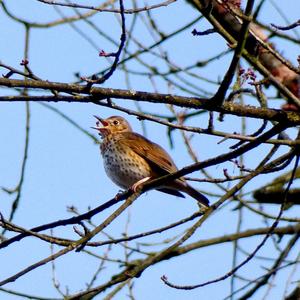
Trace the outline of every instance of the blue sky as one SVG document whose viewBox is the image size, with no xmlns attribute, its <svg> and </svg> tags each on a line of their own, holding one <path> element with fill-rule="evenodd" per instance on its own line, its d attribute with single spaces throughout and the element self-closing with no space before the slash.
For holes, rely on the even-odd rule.
<svg viewBox="0 0 300 300">
<path fill-rule="evenodd" d="M 14 223 L 27 228 L 71 216 L 66 207 L 73 205 L 82 213 L 90 207 L 95 207 L 113 197 L 119 190 L 105 175 L 98 147 L 91 139 L 52 111 L 38 103 L 30 103 L 31 116 L 29 152 L 20 204 L 14 219 Z M 231 269 L 232 245 L 227 244 L 203 249 L 178 259 L 173 259 L 147 269 L 139 280 L 135 280 L 134 296 L 138 299 L 223 299 L 229 292 L 229 280 L 204 288 L 191 291 L 179 291 L 166 287 L 159 278 L 165 273 L 170 280 L 180 284 L 190 284 L 202 282 L 222 275 Z M 109 64 L 98 56 L 98 51 L 69 26 L 57 26 L 50 29 L 33 29 L 30 38 L 29 60 L 31 69 L 43 79 L 53 81 L 72 82 L 76 80 L 74 74 L 89 75 Z M 117 238 L 123 233 L 126 222 L 130 218 L 128 233 L 133 234 L 160 227 L 192 214 L 197 208 L 195 201 L 189 197 L 182 199 L 151 191 L 140 197 L 129 210 L 118 218 L 106 231 Z M 12 189 L 19 179 L 25 135 L 25 103 L 1 103 L 0 116 L 0 186 Z M 222 38 L 212 38 L 208 36 L 198 39 L 189 34 L 192 28 L 163 46 L 170 52 L 172 60 L 182 66 L 188 65 L 197 60 L 204 60 L 227 48 Z M 84 254 L 72 253 L 55 262 L 57 276 L 62 288 L 68 286 L 71 294 L 85 288 L 85 284 L 98 266 L 99 261 Z M 0 251 L 1 280 L 38 260 L 50 255 L 49 245 L 31 238 Z M 24 28 L 10 19 L 0 10 L 0 60 L 18 69 L 24 53 Z M 51 265 L 49 264 L 4 287 L 16 290 L 49 297 L 59 297 L 51 284 Z M 94 125 L 93 115 L 107 117 L 117 112 L 92 104 L 56 103 L 50 105 L 60 110 L 92 134 L 90 127 Z M 236 227 L 237 213 L 232 211 L 235 206 L 231 204 L 222 212 L 214 215 L 196 233 L 189 242 L 233 232 Z M 168 7 L 157 9 L 151 13 L 166 33 L 196 17 L 197 13 L 184 2 L 176 2 Z M 53 8 L 33 0 L 10 0 L 5 2 L 11 11 L 20 17 L 37 22 L 51 21 L 60 18 Z M 175 146 L 172 150 L 166 137 L 166 128 L 146 121 L 147 136 L 167 149 L 180 168 L 193 163 L 185 149 L 179 132 L 173 132 Z M 205 135 L 197 135 L 193 140 L 193 146 L 202 161 L 228 151 L 233 142 L 216 143 L 221 139 Z M 104 12 L 92 18 L 96 25 L 118 41 L 120 29 L 115 16 Z M 215 80 L 224 75 L 230 55 L 199 71 L 199 75 Z M 108 42 L 85 24 L 78 22 L 78 26 L 97 44 L 98 50 L 115 51 L 115 46 Z M 285 23 L 275 10 L 270 1 L 266 1 L 263 18 L 266 23 L 271 22 L 281 25 Z M 131 76 L 130 81 L 132 90 L 155 91 L 151 81 L 139 76 Z M 300 1 L 285 1 L 285 12 L 291 22 L 299 19 Z M 276 47 L 295 63 L 300 47 L 281 43 Z M 124 75 L 117 71 L 103 87 L 127 88 Z M 0 210 L 7 218 L 13 197 L 0 190 Z M 232 131 L 240 127 L 236 117 L 226 117 L 226 123 L 216 123 L 216 129 Z M 238 170 L 231 163 L 207 169 L 213 176 L 221 177 L 226 166 L 232 174 L 238 175 Z M 140 26 L 135 27 L 134 35 L 147 45 L 152 43 L 150 37 L 139 19 Z M 189 224 L 176 231 L 140 240 L 144 242 L 158 242 L 184 231 Z M 250 213 L 243 223 L 243 228 L 263 226 L 262 221 Z M 173 92 L 179 94 L 185 94 L 155 78 L 157 87 L 161 93 Z M 255 149 L 246 160 L 253 167 L 257 162 L 257 158 L 270 147 Z M 121 269 L 116 265 L 101 274 L 98 283 L 104 282 Z M 169 113 L 165 107 L 142 104 L 145 111 L 157 113 Z M 77 238 L 71 227 L 53 231 L 56 235 Z M 250 262 L 246 269 L 246 277 L 251 273 L 262 273 L 259 264 Z M 220 193 L 213 185 L 192 183 L 194 187 L 215 193 Z M 189 124 L 205 128 L 207 123 L 207 115 L 190 122 Z M 260 239 L 249 239 L 241 244 L 251 252 Z M 137 132 L 142 132 L 141 123 L 133 116 L 127 118 Z M 121 257 L 125 251 L 120 247 L 116 247 L 109 255 L 113 258 Z M 97 225 L 115 209 L 114 208 L 92 219 Z M 259 254 L 270 256 L 271 242 L 267 244 Z M 148 63 L 163 69 L 159 61 L 146 56 Z M 129 63 L 129 67 L 136 70 L 144 70 L 138 63 Z M 252 181 L 246 189 L 262 184 L 261 179 Z M 206 21 L 202 21 L 197 25 L 202 30 L 210 27 Z M 280 295 L 271 294 L 270 299 L 281 299 L 283 289 L 279 286 Z M 134 109 L 134 104 L 120 100 L 119 104 Z M 124 289 L 115 299 L 124 299 L 128 291 Z M 277 282 L 284 281 L 288 273 L 283 273 L 277 277 Z M 257 121 L 251 119 L 249 128 L 258 128 Z M 105 248 L 93 249 L 98 255 L 103 255 Z M 212 93 L 217 87 L 203 82 Z M 0 95 L 8 95 L 8 90 L 0 88 Z M 269 211 L 276 214 L 278 208 L 268 207 Z M 281 101 L 271 103 L 275 107 L 280 107 Z M 254 299 L 261 299 L 263 293 L 259 292 Z M 99 1 L 82 1 L 83 3 L 95 4 Z M 129 25 L 132 21 L 133 15 L 126 18 Z M 7 300 L 17 297 L 3 294 Z M 295 209 L 286 213 L 295 216 Z M 266 182 L 271 180 L 271 176 L 264 176 Z M 67 10 L 63 10 L 67 15 L 72 13 Z M 153 249 L 165 248 L 160 245 Z M 203 176 L 197 172 L 193 176 Z M 97 240 L 105 238 L 100 235 Z M 217 199 L 212 197 L 212 203 Z"/>
</svg>

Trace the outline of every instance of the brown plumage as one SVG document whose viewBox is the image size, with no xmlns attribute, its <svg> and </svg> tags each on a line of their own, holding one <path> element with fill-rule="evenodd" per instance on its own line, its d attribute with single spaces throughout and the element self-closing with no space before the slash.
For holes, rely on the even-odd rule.
<svg viewBox="0 0 300 300">
<path fill-rule="evenodd" d="M 148 180 L 160 177 L 167 174 L 176 172 L 178 170 L 172 159 L 164 149 L 157 144 L 152 142 L 141 135 L 133 132 L 129 123 L 123 118 L 119 116 L 113 116 L 106 119 L 96 117 L 98 120 L 94 129 L 98 130 L 103 139 L 100 148 L 104 163 L 105 170 L 110 179 L 119 186 L 126 189 L 131 187 L 135 190 L 137 186 Z M 160 187 L 156 190 L 176 196 L 185 198 L 181 192 L 185 192 L 205 206 L 209 206 L 209 202 L 207 198 L 188 184 L 183 178 L 179 178 Z"/>
</svg>

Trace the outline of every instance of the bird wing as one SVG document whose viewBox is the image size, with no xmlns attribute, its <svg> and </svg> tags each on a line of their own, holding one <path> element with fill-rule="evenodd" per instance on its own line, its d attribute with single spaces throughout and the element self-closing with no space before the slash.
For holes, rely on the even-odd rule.
<svg viewBox="0 0 300 300">
<path fill-rule="evenodd" d="M 152 166 L 154 166 L 157 171 L 164 173 L 172 173 L 177 171 L 177 168 L 171 157 L 168 154 L 162 147 L 157 144 L 152 142 L 144 137 L 136 133 L 130 132 L 124 132 L 122 137 L 119 141 L 122 145 L 128 147 L 132 150 L 137 154 L 142 157 Z"/>
</svg>

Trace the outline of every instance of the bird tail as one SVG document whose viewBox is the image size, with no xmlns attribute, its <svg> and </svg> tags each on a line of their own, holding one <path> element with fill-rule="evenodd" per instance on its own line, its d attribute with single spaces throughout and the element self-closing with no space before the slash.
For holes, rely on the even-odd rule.
<svg viewBox="0 0 300 300">
<path fill-rule="evenodd" d="M 206 207 L 209 207 L 209 200 L 205 196 L 195 189 L 185 182 L 180 182 L 181 187 L 180 190 L 186 193 L 198 201 L 198 202 Z M 177 183 L 179 183 L 178 180 Z"/>
<path fill-rule="evenodd" d="M 165 188 L 161 188 L 157 189 L 158 191 L 169 194 L 175 196 L 182 198 L 185 198 L 185 196 L 177 190 L 176 190 L 169 188 L 163 187 Z"/>
<path fill-rule="evenodd" d="M 195 189 L 188 185 L 186 187 L 186 193 L 195 199 L 200 203 L 207 207 L 209 207 L 209 200 L 201 193 Z"/>
</svg>

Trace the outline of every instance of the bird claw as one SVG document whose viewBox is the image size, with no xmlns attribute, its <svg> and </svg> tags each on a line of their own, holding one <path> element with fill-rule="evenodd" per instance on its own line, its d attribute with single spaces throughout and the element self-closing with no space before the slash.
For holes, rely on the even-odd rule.
<svg viewBox="0 0 300 300">
<path fill-rule="evenodd" d="M 121 198 L 124 192 L 122 190 L 118 190 L 120 191 L 115 195 L 114 199 L 117 201 Z"/>
<path fill-rule="evenodd" d="M 130 189 L 135 193 L 136 193 L 139 187 L 144 183 L 148 181 L 151 177 L 146 177 L 142 179 L 133 184 Z"/>
</svg>

